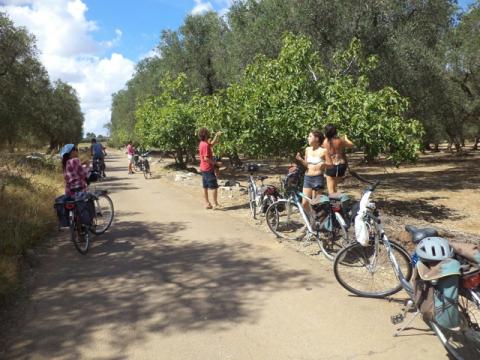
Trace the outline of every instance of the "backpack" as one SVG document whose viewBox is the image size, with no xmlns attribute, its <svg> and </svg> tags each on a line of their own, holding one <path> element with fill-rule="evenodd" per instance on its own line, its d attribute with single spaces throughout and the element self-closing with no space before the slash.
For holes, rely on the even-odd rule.
<svg viewBox="0 0 480 360">
<path fill-rule="evenodd" d="M 420 260 L 418 261 L 413 275 L 414 295 L 414 302 L 425 320 L 432 321 L 442 327 L 451 329 L 460 325 L 460 314 L 458 304 L 458 293 L 460 274 L 460 263 L 454 259 L 447 259 L 434 264 L 425 263 Z"/>
</svg>

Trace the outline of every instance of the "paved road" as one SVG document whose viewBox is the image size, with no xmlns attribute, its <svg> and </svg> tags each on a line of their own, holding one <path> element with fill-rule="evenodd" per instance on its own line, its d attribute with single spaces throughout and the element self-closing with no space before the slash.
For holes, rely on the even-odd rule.
<svg viewBox="0 0 480 360">
<path fill-rule="evenodd" d="M 283 246 L 245 220 L 232 216 L 228 211 L 218 212 L 203 210 L 201 201 L 164 179 L 145 180 L 140 174 L 128 176 L 123 156 L 115 155 L 107 164 L 112 180 L 101 185 L 111 190 L 117 217 L 110 231 L 96 239 L 87 257 L 78 254 L 69 241 L 67 231 L 60 235 L 57 245 L 42 257 L 31 298 L 9 339 L 10 347 L 3 357 L 10 359 L 319 359 L 447 359 L 445 352 L 436 338 L 418 320 L 403 337 L 393 338 L 389 317 L 400 310 L 400 304 L 382 300 L 360 299 L 349 295 L 337 285 L 328 262 L 308 257 Z"/>
</svg>

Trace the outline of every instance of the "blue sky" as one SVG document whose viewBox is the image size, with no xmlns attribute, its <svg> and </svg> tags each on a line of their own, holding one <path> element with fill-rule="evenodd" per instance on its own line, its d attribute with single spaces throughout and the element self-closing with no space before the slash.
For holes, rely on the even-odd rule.
<svg viewBox="0 0 480 360">
<path fill-rule="evenodd" d="M 52 80 L 61 79 L 71 84 L 77 91 L 85 118 L 84 132 L 106 133 L 104 125 L 110 121 L 111 95 L 123 88 L 134 72 L 135 64 L 142 58 L 149 55 L 159 42 L 162 29 L 178 29 L 187 15 L 201 13 L 207 10 L 214 10 L 224 15 L 233 0 L 65 0 L 0 0 L 0 11 L 6 12 L 17 26 L 23 26 L 36 36 L 40 59 L 48 71 Z M 474 0 L 459 0 L 459 5 L 465 8 Z"/>
<path fill-rule="evenodd" d="M 229 1 L 216 0 L 206 1 L 181 0 L 177 1 L 165 0 L 139 0 L 135 1 L 95 0 L 84 0 L 88 7 L 88 16 L 96 21 L 100 28 L 95 35 L 96 39 L 103 40 L 111 38 L 115 33 L 115 29 L 120 29 L 123 34 L 117 49 L 128 58 L 136 60 L 146 54 L 158 44 L 161 31 L 165 29 L 177 29 L 182 23 L 184 18 L 198 6 L 202 9 L 210 8 L 220 12 L 228 7 Z"/>
</svg>

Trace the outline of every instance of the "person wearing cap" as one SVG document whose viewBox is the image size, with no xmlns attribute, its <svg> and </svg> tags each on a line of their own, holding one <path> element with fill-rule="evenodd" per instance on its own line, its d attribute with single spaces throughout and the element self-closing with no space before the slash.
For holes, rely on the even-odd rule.
<svg viewBox="0 0 480 360">
<path fill-rule="evenodd" d="M 78 148 L 73 144 L 66 144 L 62 149 L 60 153 L 62 160 L 62 164 L 63 174 L 65 182 L 65 194 L 68 196 L 74 196 L 76 191 L 81 191 L 85 192 L 88 188 L 87 183 L 87 177 L 88 173 L 87 168 L 83 166 L 83 165 L 78 157 Z"/>
</svg>

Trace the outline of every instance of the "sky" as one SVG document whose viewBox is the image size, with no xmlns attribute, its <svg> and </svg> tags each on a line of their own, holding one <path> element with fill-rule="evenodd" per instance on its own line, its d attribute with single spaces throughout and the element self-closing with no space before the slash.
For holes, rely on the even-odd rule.
<svg viewBox="0 0 480 360">
<path fill-rule="evenodd" d="M 221 14 L 225 14 L 233 0 L 68 0 L 0 0 L 0 11 L 7 13 L 17 26 L 23 26 L 36 36 L 40 59 L 48 71 L 52 82 L 59 79 L 69 83 L 75 88 L 79 96 L 82 110 L 85 116 L 84 132 L 107 135 L 107 131 L 103 126 L 110 121 L 111 111 L 111 95 L 124 87 L 133 74 L 136 63 L 143 58 L 152 55 L 159 41 L 161 31 L 165 29 L 177 29 L 188 14 L 200 14 L 211 9 Z M 464 8 L 474 0 L 460 0 L 459 4 Z"/>
</svg>

